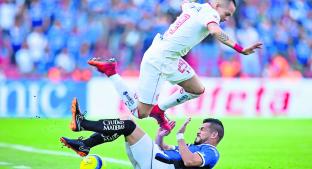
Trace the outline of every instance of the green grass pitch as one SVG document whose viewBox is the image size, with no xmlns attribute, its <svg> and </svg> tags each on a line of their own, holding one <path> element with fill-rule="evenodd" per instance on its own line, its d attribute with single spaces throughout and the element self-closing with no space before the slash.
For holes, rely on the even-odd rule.
<svg viewBox="0 0 312 169">
<path fill-rule="evenodd" d="M 221 155 L 220 160 L 214 169 L 284 169 L 288 168 L 295 169 L 312 169 L 312 119 L 222 119 L 225 126 L 225 136 L 223 141 L 219 144 L 218 148 Z M 0 169 L 26 168 L 37 169 L 78 169 L 81 158 L 68 148 L 63 148 L 58 139 L 62 136 L 76 138 L 80 136 L 87 136 L 91 134 L 90 132 L 83 132 L 75 133 L 70 131 L 68 127 L 69 123 L 69 119 L 39 119 L 35 118 L 29 119 L 2 119 L 0 121 Z M 124 147 L 124 139 L 120 137 L 117 141 L 99 146 L 92 149 L 91 154 L 96 154 L 109 159 L 105 160 L 109 163 L 109 169 L 129 169 L 133 167 L 110 160 L 112 159 L 128 161 Z M 157 128 L 156 122 L 151 119 L 136 120 L 148 134 L 154 138 Z M 187 142 L 193 142 L 197 131 L 201 123 L 201 119 L 193 119 L 188 127 L 186 133 L 186 138 Z M 184 119 L 177 120 L 176 128 L 172 133 L 165 141 L 170 144 L 176 144 L 175 134 Z"/>
</svg>

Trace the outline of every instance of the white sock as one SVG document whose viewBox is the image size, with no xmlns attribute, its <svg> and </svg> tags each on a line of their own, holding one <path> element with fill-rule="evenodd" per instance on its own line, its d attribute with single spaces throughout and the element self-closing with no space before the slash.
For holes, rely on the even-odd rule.
<svg viewBox="0 0 312 169">
<path fill-rule="evenodd" d="M 128 88 L 128 87 L 124 82 L 119 74 L 116 74 L 111 76 L 108 78 L 112 81 L 115 88 L 121 98 L 127 107 L 135 117 L 139 118 L 139 113 L 137 107 L 137 100 L 135 96 L 135 92 L 134 92 Z"/>
<path fill-rule="evenodd" d="M 201 95 L 193 94 L 186 92 L 182 87 L 181 89 L 177 91 L 173 94 L 168 97 L 167 99 L 160 103 L 158 105 L 161 110 L 165 111 L 170 108 L 183 103 L 189 100 L 199 97 Z"/>
</svg>

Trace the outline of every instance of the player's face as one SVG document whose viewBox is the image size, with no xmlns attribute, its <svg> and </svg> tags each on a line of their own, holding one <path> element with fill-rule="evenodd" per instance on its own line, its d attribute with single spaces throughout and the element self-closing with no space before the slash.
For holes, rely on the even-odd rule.
<svg viewBox="0 0 312 169">
<path fill-rule="evenodd" d="M 211 128 L 210 130 L 210 125 L 212 124 L 208 123 L 203 123 L 201 127 L 200 127 L 195 140 L 194 144 L 199 145 L 197 144 L 207 143 L 207 142 L 209 139 L 212 133 Z"/>
<path fill-rule="evenodd" d="M 236 8 L 233 2 L 229 3 L 231 4 L 226 5 L 222 4 L 218 5 L 216 10 L 217 10 L 220 16 L 220 22 L 223 22 L 228 20 L 229 18 L 229 17 L 233 16 L 234 12 L 235 12 Z"/>
</svg>

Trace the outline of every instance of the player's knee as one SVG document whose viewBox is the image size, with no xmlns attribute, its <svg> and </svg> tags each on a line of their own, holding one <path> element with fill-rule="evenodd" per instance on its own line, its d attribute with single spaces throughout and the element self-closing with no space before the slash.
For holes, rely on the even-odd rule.
<svg viewBox="0 0 312 169">
<path fill-rule="evenodd" d="M 149 116 L 148 112 L 144 111 L 138 111 L 138 118 L 141 119 L 145 118 Z"/>
<path fill-rule="evenodd" d="M 197 90 L 194 90 L 191 94 L 195 96 L 193 97 L 197 96 L 198 97 L 203 94 L 204 94 L 205 90 L 205 87 L 202 87 Z"/>
<path fill-rule="evenodd" d="M 136 116 L 140 119 L 146 118 L 149 117 L 150 112 L 152 108 L 152 106 L 148 105 L 148 106 L 144 104 L 139 102 L 137 112 L 138 116 Z"/>
<path fill-rule="evenodd" d="M 124 136 L 128 136 L 132 134 L 136 127 L 135 121 L 134 123 L 132 120 L 124 120 L 124 127 L 125 125 L 124 134 L 123 132 Z"/>
<path fill-rule="evenodd" d="M 205 87 L 202 87 L 199 92 L 198 95 L 201 95 L 205 93 Z"/>
<path fill-rule="evenodd" d="M 140 114 L 139 117 L 139 119 L 142 119 L 148 117 L 148 115 L 146 114 Z"/>
</svg>

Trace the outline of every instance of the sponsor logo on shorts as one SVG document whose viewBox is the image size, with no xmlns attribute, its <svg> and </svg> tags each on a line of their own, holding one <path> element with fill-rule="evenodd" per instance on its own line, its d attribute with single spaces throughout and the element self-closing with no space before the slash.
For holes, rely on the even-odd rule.
<svg viewBox="0 0 312 169">
<path fill-rule="evenodd" d="M 188 73 L 190 73 L 190 71 L 188 71 L 188 66 L 186 62 L 182 59 L 179 59 L 178 67 L 178 71 L 182 73 L 182 74 L 186 71 Z"/>
<path fill-rule="evenodd" d="M 187 100 L 190 98 L 186 95 L 181 96 L 183 97 L 177 99 L 178 104 L 179 103 Z"/>
</svg>

